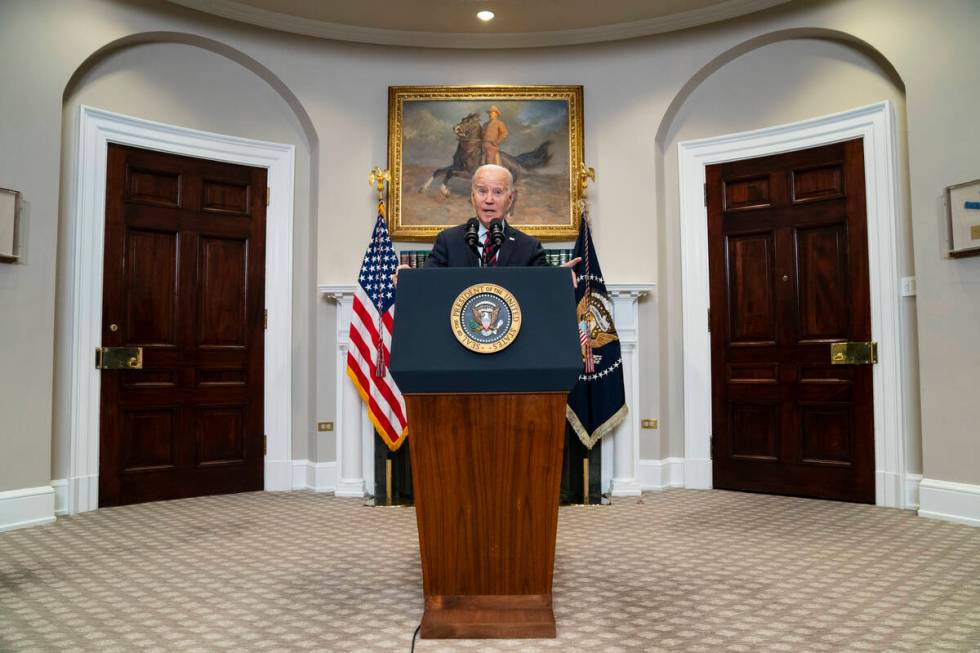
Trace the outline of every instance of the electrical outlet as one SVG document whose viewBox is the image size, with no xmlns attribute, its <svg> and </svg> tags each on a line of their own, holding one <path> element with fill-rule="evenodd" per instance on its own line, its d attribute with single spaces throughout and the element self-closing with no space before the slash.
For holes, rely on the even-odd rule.
<svg viewBox="0 0 980 653">
<path fill-rule="evenodd" d="M 901 296 L 908 297 L 916 296 L 916 277 L 912 276 L 901 278 Z"/>
<path fill-rule="evenodd" d="M 658 429 L 658 419 L 641 419 L 641 427 L 645 429 Z"/>
<path fill-rule="evenodd" d="M 317 422 L 317 432 L 328 432 L 333 431 L 334 425 L 333 421 L 326 421 L 322 422 Z"/>
</svg>

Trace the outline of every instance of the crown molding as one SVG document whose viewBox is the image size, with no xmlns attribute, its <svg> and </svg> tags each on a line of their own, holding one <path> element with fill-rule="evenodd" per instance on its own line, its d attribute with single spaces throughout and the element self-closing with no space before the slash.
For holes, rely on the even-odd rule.
<svg viewBox="0 0 980 653">
<path fill-rule="evenodd" d="M 785 3 L 789 0 L 728 0 L 711 6 L 648 19 L 576 29 L 552 31 L 496 33 L 433 32 L 383 29 L 327 22 L 253 7 L 234 0 L 168 0 L 172 3 L 205 13 L 274 30 L 327 39 L 380 45 L 437 48 L 478 49 L 502 49 L 563 46 L 614 41 L 680 30 L 730 19 L 770 8 Z"/>
</svg>

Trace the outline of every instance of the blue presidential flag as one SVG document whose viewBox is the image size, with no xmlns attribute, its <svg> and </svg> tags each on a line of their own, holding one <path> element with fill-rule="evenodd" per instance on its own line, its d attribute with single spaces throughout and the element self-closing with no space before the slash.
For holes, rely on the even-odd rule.
<svg viewBox="0 0 980 653">
<path fill-rule="evenodd" d="M 569 395 L 566 412 L 567 420 L 583 444 L 590 450 L 596 442 L 622 422 L 628 411 L 625 399 L 625 390 L 620 342 L 613 321 L 613 306 L 608 294 L 593 244 L 587 218 L 583 214 L 579 233 L 572 257 L 582 257 L 574 269 L 578 284 L 576 291 L 577 317 L 583 362 L 583 370 Z"/>
</svg>

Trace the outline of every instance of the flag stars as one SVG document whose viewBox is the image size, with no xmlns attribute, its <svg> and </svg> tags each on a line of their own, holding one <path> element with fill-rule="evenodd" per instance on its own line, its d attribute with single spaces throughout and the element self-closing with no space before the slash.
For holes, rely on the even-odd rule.
<svg viewBox="0 0 980 653">
<path fill-rule="evenodd" d="M 592 381 L 604 378 L 604 377 L 613 373 L 623 363 L 621 358 L 615 361 L 610 367 L 594 374 L 589 374 L 579 375 L 579 381 Z"/>
<path fill-rule="evenodd" d="M 380 313 L 389 309 L 393 303 L 395 294 L 391 277 L 398 264 L 398 259 L 393 248 L 383 217 L 379 216 L 374 229 L 372 239 L 366 251 L 360 271 L 359 278 L 360 284 L 368 299 Z"/>
</svg>

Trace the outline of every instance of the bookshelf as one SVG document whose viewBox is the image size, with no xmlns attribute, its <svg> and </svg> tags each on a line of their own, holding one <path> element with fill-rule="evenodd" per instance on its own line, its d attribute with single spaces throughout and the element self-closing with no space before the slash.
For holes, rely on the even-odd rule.
<svg viewBox="0 0 980 653">
<path fill-rule="evenodd" d="M 399 259 L 399 263 L 408 265 L 412 268 L 420 268 L 424 266 L 425 261 L 431 250 L 427 249 L 404 249 L 398 251 Z M 558 266 L 569 261 L 573 251 L 571 248 L 545 248 L 546 256 L 549 265 Z"/>
</svg>

